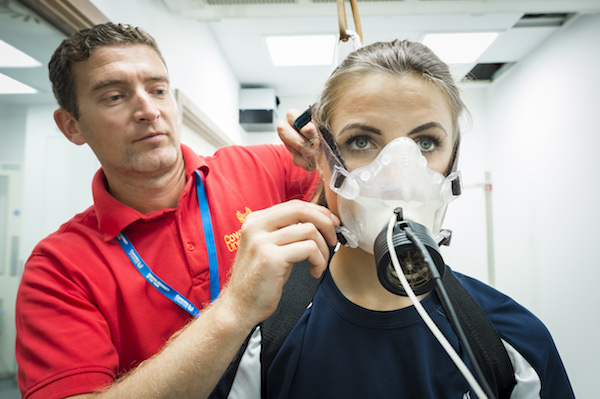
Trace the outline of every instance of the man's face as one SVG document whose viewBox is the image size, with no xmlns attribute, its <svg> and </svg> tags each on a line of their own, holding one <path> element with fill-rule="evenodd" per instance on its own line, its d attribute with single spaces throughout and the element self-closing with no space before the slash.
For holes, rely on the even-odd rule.
<svg viewBox="0 0 600 399">
<path fill-rule="evenodd" d="M 100 161 L 107 176 L 117 173 L 123 176 L 157 177 L 173 166 L 179 157 L 179 118 L 176 103 L 170 88 L 166 68 L 157 53 L 147 45 L 108 46 L 95 49 L 88 60 L 74 64 L 75 89 L 79 111 L 79 119 L 74 122 L 78 135 L 73 141 L 79 144 L 88 143 Z"/>
</svg>

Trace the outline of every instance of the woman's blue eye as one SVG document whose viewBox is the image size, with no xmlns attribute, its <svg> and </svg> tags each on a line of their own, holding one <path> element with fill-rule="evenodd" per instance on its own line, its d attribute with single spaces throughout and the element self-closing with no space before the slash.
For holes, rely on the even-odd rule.
<svg viewBox="0 0 600 399">
<path fill-rule="evenodd" d="M 436 145 L 433 140 L 429 139 L 422 139 L 417 142 L 417 143 L 422 151 L 426 152 L 433 151 L 436 147 Z"/>
<path fill-rule="evenodd" d="M 370 143 L 369 140 L 363 137 L 357 137 L 351 143 L 353 148 L 360 150 L 369 148 Z"/>
</svg>

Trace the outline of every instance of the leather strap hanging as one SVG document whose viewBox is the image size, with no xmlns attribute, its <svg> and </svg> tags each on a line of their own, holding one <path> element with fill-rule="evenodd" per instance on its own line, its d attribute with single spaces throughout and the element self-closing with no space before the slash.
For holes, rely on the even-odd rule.
<svg viewBox="0 0 600 399">
<path fill-rule="evenodd" d="M 347 32 L 348 28 L 348 24 L 346 14 L 345 0 L 337 0 L 338 21 L 340 33 L 340 40 L 344 42 L 348 41 L 350 37 Z M 359 35 L 361 43 L 363 43 L 362 27 L 361 26 L 360 17 L 357 4 L 357 0 L 350 0 L 353 17 L 356 33 Z"/>
</svg>

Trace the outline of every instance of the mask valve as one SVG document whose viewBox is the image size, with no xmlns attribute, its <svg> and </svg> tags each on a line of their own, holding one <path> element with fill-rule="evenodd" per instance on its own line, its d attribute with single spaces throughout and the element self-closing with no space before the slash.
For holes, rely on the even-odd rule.
<svg viewBox="0 0 600 399">
<path fill-rule="evenodd" d="M 397 208 L 393 210 L 396 215 L 396 221 L 393 228 L 392 241 L 406 279 L 416 295 L 427 293 L 435 288 L 434 276 L 423 255 L 416 245 L 409 239 L 405 230 L 409 228 L 422 242 L 432 259 L 440 276 L 444 275 L 445 265 L 440 253 L 438 245 L 428 229 L 421 224 L 403 219 L 402 208 Z M 408 296 L 401 283 L 391 262 L 386 236 L 387 228 L 384 228 L 375 240 L 374 248 L 378 277 L 382 285 L 389 291 L 397 295 Z"/>
</svg>

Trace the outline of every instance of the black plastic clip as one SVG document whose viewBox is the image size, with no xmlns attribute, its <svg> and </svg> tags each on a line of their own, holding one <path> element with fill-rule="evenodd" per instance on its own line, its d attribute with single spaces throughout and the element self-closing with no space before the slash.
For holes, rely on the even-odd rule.
<svg viewBox="0 0 600 399">
<path fill-rule="evenodd" d="M 312 105 L 311 105 L 298 117 L 294 120 L 293 125 L 296 130 L 296 131 L 300 132 L 301 128 L 308 124 L 311 120 L 312 116 Z"/>
</svg>

